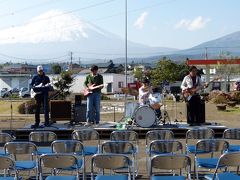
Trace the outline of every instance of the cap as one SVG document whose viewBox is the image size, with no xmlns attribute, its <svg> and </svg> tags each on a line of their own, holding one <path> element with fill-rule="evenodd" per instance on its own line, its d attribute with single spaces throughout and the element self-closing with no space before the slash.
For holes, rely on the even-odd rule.
<svg viewBox="0 0 240 180">
<path fill-rule="evenodd" d="M 42 65 L 38 65 L 37 68 L 38 73 L 39 71 L 43 70 L 43 69 Z"/>
</svg>

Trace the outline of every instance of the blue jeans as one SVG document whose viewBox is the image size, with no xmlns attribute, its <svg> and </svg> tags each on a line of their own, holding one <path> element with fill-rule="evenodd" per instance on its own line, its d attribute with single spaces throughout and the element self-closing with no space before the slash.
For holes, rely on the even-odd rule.
<svg viewBox="0 0 240 180">
<path fill-rule="evenodd" d="M 100 120 L 100 105 L 101 93 L 97 92 L 95 92 L 87 96 L 87 107 L 86 118 L 87 122 L 94 122 L 95 120 L 96 124 L 98 124 Z"/>
</svg>

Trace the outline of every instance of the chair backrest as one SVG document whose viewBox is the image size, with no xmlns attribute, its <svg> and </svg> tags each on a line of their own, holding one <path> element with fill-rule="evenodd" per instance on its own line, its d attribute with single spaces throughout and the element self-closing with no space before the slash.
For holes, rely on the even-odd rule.
<svg viewBox="0 0 240 180">
<path fill-rule="evenodd" d="M 127 167 L 130 168 L 130 161 L 128 157 L 124 155 L 120 154 L 97 154 L 92 157 L 91 166 L 91 170 L 93 173 L 93 168 L 95 167 L 101 169 L 113 169 L 111 170 L 123 168 Z"/>
<path fill-rule="evenodd" d="M 78 163 L 77 157 L 73 156 L 75 155 L 67 154 L 49 154 L 47 155 L 41 155 L 40 158 L 40 163 L 41 167 L 50 168 L 68 168 L 73 166 L 77 167 L 77 161 Z M 43 169 L 41 168 L 40 168 L 41 170 Z"/>
<path fill-rule="evenodd" d="M 176 140 L 155 140 L 150 143 L 149 150 L 149 155 L 151 156 L 152 153 L 175 153 L 180 152 L 178 153 L 183 153 L 183 147 L 181 142 Z"/>
<path fill-rule="evenodd" d="M 72 139 L 74 139 L 78 140 L 82 142 L 91 140 L 95 140 L 100 141 L 99 134 L 96 130 L 92 129 L 80 129 L 82 130 L 77 130 L 73 131 L 72 135 Z"/>
<path fill-rule="evenodd" d="M 172 131 L 168 130 L 150 130 L 152 131 L 148 131 L 146 134 L 146 148 L 148 148 L 150 143 L 155 140 L 173 140 L 174 138 L 174 133 Z"/>
<path fill-rule="evenodd" d="M 107 153 L 124 154 L 129 154 L 129 153 L 133 154 L 134 152 L 134 146 L 131 142 L 125 141 L 107 141 L 102 144 L 102 153 Z"/>
<path fill-rule="evenodd" d="M 240 140 L 240 128 L 229 128 L 231 129 L 226 129 L 223 133 L 223 138 L 225 139 Z"/>
<path fill-rule="evenodd" d="M 194 140 L 209 139 L 213 139 L 214 137 L 214 131 L 212 129 L 208 128 L 195 128 L 188 130 L 186 133 L 186 145 L 188 145 L 188 140 L 190 139 Z"/>
<path fill-rule="evenodd" d="M 222 139 L 202 139 L 204 140 L 199 140 L 196 145 L 196 150 L 195 154 L 209 153 L 213 153 L 218 152 L 222 153 L 228 150 L 229 144 L 226 140 Z"/>
<path fill-rule="evenodd" d="M 82 143 L 78 140 L 55 140 L 57 141 L 53 141 L 51 145 L 52 151 L 52 152 L 57 153 L 71 153 L 84 154 L 83 151 L 84 153 L 84 148 Z"/>
<path fill-rule="evenodd" d="M 37 147 L 34 143 L 30 142 L 7 142 L 4 147 L 6 153 L 9 154 L 17 155 L 20 154 L 32 154 L 36 152 L 37 151 Z"/>
<path fill-rule="evenodd" d="M 57 135 L 53 132 L 49 131 L 33 131 L 35 132 L 31 132 L 29 136 L 29 141 L 34 142 L 39 142 L 37 143 L 46 142 L 52 142 L 57 139 Z"/>
<path fill-rule="evenodd" d="M 150 165 L 150 171 L 149 169 L 150 177 L 153 173 L 153 168 L 157 169 L 168 170 L 176 170 L 187 169 L 188 173 L 188 175 L 190 174 L 191 166 L 191 160 L 189 156 L 181 154 L 170 154 L 166 155 L 156 155 L 151 158 Z"/>
<path fill-rule="evenodd" d="M 6 133 L 0 133 L 0 144 L 5 144 L 5 143 L 13 141 L 13 139 L 10 134 Z"/>
<path fill-rule="evenodd" d="M 14 160 L 9 157 L 5 156 L 0 156 L 0 170 L 9 169 L 15 169 L 15 164 Z"/>
<path fill-rule="evenodd" d="M 118 131 L 113 131 L 110 135 L 110 140 L 113 141 L 129 141 L 133 143 L 135 147 L 138 147 L 139 142 L 138 135 L 135 131 L 129 130 L 116 130 Z"/>
<path fill-rule="evenodd" d="M 239 167 L 240 165 L 240 151 L 236 152 L 232 152 L 226 153 L 222 155 L 221 156 L 219 159 L 216 169 L 213 176 L 213 180 L 217 179 L 216 177 L 218 169 L 224 167 Z"/>
</svg>

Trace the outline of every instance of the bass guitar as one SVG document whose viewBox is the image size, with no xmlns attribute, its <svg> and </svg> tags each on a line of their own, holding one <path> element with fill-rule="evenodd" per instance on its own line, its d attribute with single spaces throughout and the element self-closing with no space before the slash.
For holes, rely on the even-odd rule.
<svg viewBox="0 0 240 180">
<path fill-rule="evenodd" d="M 33 98 L 38 94 L 44 93 L 42 92 L 45 91 L 53 91 L 53 87 L 49 84 L 43 85 L 42 83 L 38 85 L 32 88 L 31 87 L 30 94 L 31 98 Z"/>
<path fill-rule="evenodd" d="M 82 91 L 83 95 L 86 96 L 87 96 L 92 93 L 92 90 L 103 87 L 105 85 L 103 84 L 102 84 L 95 86 L 95 84 L 92 84 L 92 85 Z"/>
<path fill-rule="evenodd" d="M 217 77 L 215 78 L 209 82 L 202 85 L 202 86 L 190 88 L 182 91 L 184 100 L 187 102 L 190 100 L 191 100 L 192 96 L 194 96 L 198 90 L 207 88 L 209 84 L 222 78 L 223 77 Z"/>
</svg>

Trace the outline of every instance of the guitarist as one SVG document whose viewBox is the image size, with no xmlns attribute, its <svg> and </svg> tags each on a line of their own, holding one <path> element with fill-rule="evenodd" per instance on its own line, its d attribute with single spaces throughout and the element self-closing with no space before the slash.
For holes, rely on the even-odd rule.
<svg viewBox="0 0 240 180">
<path fill-rule="evenodd" d="M 45 121 L 44 125 L 47 126 L 49 126 L 49 115 L 48 98 L 48 91 L 40 91 L 40 88 L 42 87 L 38 87 L 39 85 L 43 86 L 50 83 L 50 80 L 48 76 L 47 77 L 43 71 L 43 67 L 40 65 L 38 66 L 37 67 L 37 75 L 34 76 L 30 85 L 33 90 L 33 91 L 37 92 L 37 93 L 34 98 L 35 98 L 35 124 L 30 127 L 34 129 L 37 128 L 38 128 L 40 123 L 40 112 L 41 104 L 43 104 Z"/>
<path fill-rule="evenodd" d="M 103 76 L 98 73 L 98 66 L 96 65 L 92 65 L 90 71 L 91 69 L 91 73 L 88 75 L 86 77 L 84 84 L 88 90 L 92 92 L 88 94 L 87 99 L 87 106 L 86 119 L 87 121 L 86 126 L 89 126 L 95 122 L 97 124 L 99 124 L 100 120 L 100 107 L 101 93 L 101 89 L 104 87 L 102 86 L 98 87 L 100 88 L 94 88 L 94 86 L 102 85 L 103 83 Z"/>
<path fill-rule="evenodd" d="M 200 122 L 199 117 L 201 117 L 200 114 L 201 99 L 200 98 L 199 91 L 204 88 L 202 81 L 199 75 L 198 74 L 198 70 L 195 66 L 191 66 L 189 70 L 189 74 L 185 76 L 181 85 L 181 88 L 183 92 L 183 96 L 185 97 L 187 108 L 187 119 L 189 124 L 191 125 L 196 124 Z M 190 97 L 192 98 L 187 98 Z"/>
</svg>

